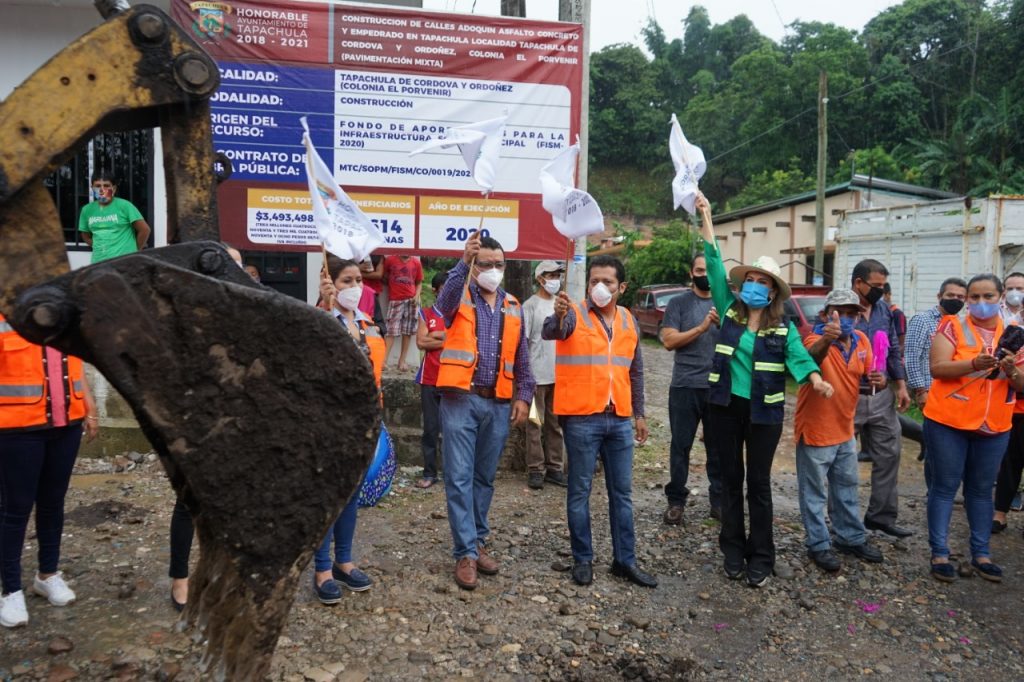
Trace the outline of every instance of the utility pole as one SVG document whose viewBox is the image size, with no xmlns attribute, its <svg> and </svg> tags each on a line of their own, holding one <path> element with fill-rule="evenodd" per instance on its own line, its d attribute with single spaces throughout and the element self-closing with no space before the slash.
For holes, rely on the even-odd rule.
<svg viewBox="0 0 1024 682">
<path fill-rule="evenodd" d="M 821 70 L 819 78 L 818 119 L 818 146 L 816 196 L 816 223 L 813 283 L 817 285 L 824 284 L 823 274 L 824 270 L 825 201 L 825 191 L 827 156 L 827 114 L 828 92 L 828 79 L 826 70 Z"/>
<path fill-rule="evenodd" d="M 559 0 L 559 21 L 581 23 L 583 31 L 581 50 L 582 60 L 581 112 L 580 131 L 580 149 L 577 182 L 579 188 L 586 191 L 588 183 L 589 144 L 590 48 L 590 30 L 591 0 Z M 586 270 L 587 238 L 577 239 L 573 267 L 569 269 L 569 275 L 567 283 L 567 292 L 573 301 L 578 301 L 584 298 L 586 290 Z"/>
</svg>

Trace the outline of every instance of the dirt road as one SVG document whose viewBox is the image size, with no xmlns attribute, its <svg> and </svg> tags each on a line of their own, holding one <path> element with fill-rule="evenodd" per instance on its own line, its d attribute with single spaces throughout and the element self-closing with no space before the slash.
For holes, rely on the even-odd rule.
<svg viewBox="0 0 1024 682">
<path fill-rule="evenodd" d="M 917 534 L 902 544 L 875 538 L 887 558 L 882 565 L 866 565 L 848 557 L 839 576 L 825 575 L 806 559 L 797 507 L 792 438 L 787 434 L 776 458 L 774 482 L 779 575 L 760 591 L 724 579 L 717 543 L 717 523 L 708 519 L 702 448 L 696 448 L 686 526 L 663 526 L 668 436 L 665 410 L 670 356 L 645 345 L 654 439 L 638 452 L 634 492 L 639 564 L 660 577 L 655 591 L 634 587 L 599 568 L 611 558 L 604 487 L 596 483 L 592 501 L 597 569 L 593 586 L 578 589 L 570 580 L 563 489 L 528 490 L 523 475 L 500 475 L 492 515 L 495 554 L 503 569 L 470 594 L 454 587 L 443 488 L 413 489 L 416 470 L 405 471 L 382 506 L 361 512 L 355 552 L 377 585 L 367 593 L 349 594 L 336 607 L 323 607 L 312 597 L 310 569 L 298 590 L 287 630 L 277 649 L 271 677 L 281 680 L 399 680 L 471 677 L 490 679 L 835 679 L 871 674 L 893 679 L 1024 679 L 1018 619 L 1024 594 L 1023 515 L 1011 515 L 1011 530 L 993 539 L 993 555 L 1006 569 L 1005 583 L 996 585 L 974 578 L 943 586 L 928 577 L 923 492 L 916 445 L 906 444 L 902 471 L 900 520 Z M 61 610 L 31 596 L 29 627 L 0 632 L 0 679 L 201 679 L 200 648 L 187 632 L 179 632 L 169 600 L 167 533 L 173 497 L 158 462 L 145 459 L 130 472 L 78 474 L 69 493 L 63 567 L 80 601 Z M 953 537 L 960 548 L 966 545 L 966 523 L 960 506 L 954 513 Z M 33 538 L 24 562 L 26 577 L 35 569 Z M 108 463 L 83 460 L 81 470 L 102 470 Z"/>
</svg>

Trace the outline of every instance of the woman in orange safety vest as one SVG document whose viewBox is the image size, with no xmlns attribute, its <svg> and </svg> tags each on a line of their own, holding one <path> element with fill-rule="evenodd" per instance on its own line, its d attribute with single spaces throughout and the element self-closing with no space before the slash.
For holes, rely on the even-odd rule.
<svg viewBox="0 0 1024 682">
<path fill-rule="evenodd" d="M 373 321 L 358 309 L 363 287 L 363 276 L 358 263 L 329 255 L 327 262 L 329 276 L 321 276 L 321 304 L 334 315 L 368 357 L 379 389 L 385 358 L 385 342 Z M 330 529 L 315 556 L 314 592 L 322 604 L 334 604 L 342 599 L 342 586 L 354 592 L 369 590 L 374 582 L 352 562 L 352 544 L 356 526 L 359 494 L 357 490 Z M 332 537 L 335 545 L 333 563 L 329 552 Z"/>
<path fill-rule="evenodd" d="M 981 577 L 994 582 L 1002 581 L 1002 569 L 990 560 L 989 545 L 993 507 L 992 489 L 1009 438 L 1016 393 L 1024 388 L 1024 376 L 1017 367 L 1019 361 L 1014 354 L 999 350 L 998 343 L 1005 327 L 998 313 L 1003 284 L 995 275 L 976 275 L 968 284 L 967 317 L 945 316 L 940 322 L 932 342 L 930 364 L 933 381 L 925 406 L 924 435 L 932 477 L 927 512 L 932 576 L 943 582 L 955 581 L 958 573 L 949 561 L 948 533 L 954 498 L 962 481 L 964 492 L 964 505 L 970 529 L 971 566 Z"/>
<path fill-rule="evenodd" d="M 84 374 L 81 360 L 50 347 L 36 345 L 22 338 L 4 318 L 0 315 L 0 576 L 2 583 L 0 602 L 0 626 L 15 627 L 27 624 L 28 616 L 22 584 L 21 561 L 27 525 L 34 505 L 38 546 L 38 571 L 33 581 L 33 591 L 57 606 L 65 606 L 76 599 L 58 571 L 65 497 L 83 433 L 91 440 L 99 433 L 96 411 Z"/>
</svg>

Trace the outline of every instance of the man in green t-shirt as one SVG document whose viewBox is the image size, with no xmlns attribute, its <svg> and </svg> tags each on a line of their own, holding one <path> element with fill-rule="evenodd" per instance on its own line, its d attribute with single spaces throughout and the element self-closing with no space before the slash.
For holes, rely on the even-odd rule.
<svg viewBox="0 0 1024 682">
<path fill-rule="evenodd" d="M 131 202 L 115 197 L 116 185 L 111 175 L 105 172 L 98 172 L 93 176 L 91 193 L 93 200 L 83 208 L 80 214 L 78 229 L 86 243 L 93 249 L 92 264 L 141 250 L 147 243 L 151 230 L 139 211 Z"/>
</svg>

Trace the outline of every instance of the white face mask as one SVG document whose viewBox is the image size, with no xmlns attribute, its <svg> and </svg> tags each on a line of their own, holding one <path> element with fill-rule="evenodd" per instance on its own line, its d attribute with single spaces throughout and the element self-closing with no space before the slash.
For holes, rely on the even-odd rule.
<svg viewBox="0 0 1024 682">
<path fill-rule="evenodd" d="M 557 294 L 561 288 L 561 283 L 560 279 L 555 279 L 553 280 L 545 280 L 543 283 L 543 287 L 545 291 L 549 294 L 553 296 Z"/>
<path fill-rule="evenodd" d="M 356 286 L 338 291 L 337 296 L 338 304 L 346 310 L 353 311 L 357 309 L 360 300 L 362 296 L 362 286 Z"/>
<path fill-rule="evenodd" d="M 602 281 L 593 287 L 592 288 L 590 294 L 591 299 L 596 306 L 600 308 L 603 308 L 609 304 L 613 297 L 612 293 Z"/>
<path fill-rule="evenodd" d="M 1005 295 L 1005 300 L 1008 305 L 1015 308 L 1021 305 L 1024 300 L 1024 291 L 1016 290 L 1008 290 Z"/>
<path fill-rule="evenodd" d="M 502 282 L 503 276 L 503 271 L 494 268 L 481 272 L 477 277 L 477 282 L 480 287 L 486 291 L 490 292 L 494 292 Z"/>
</svg>

